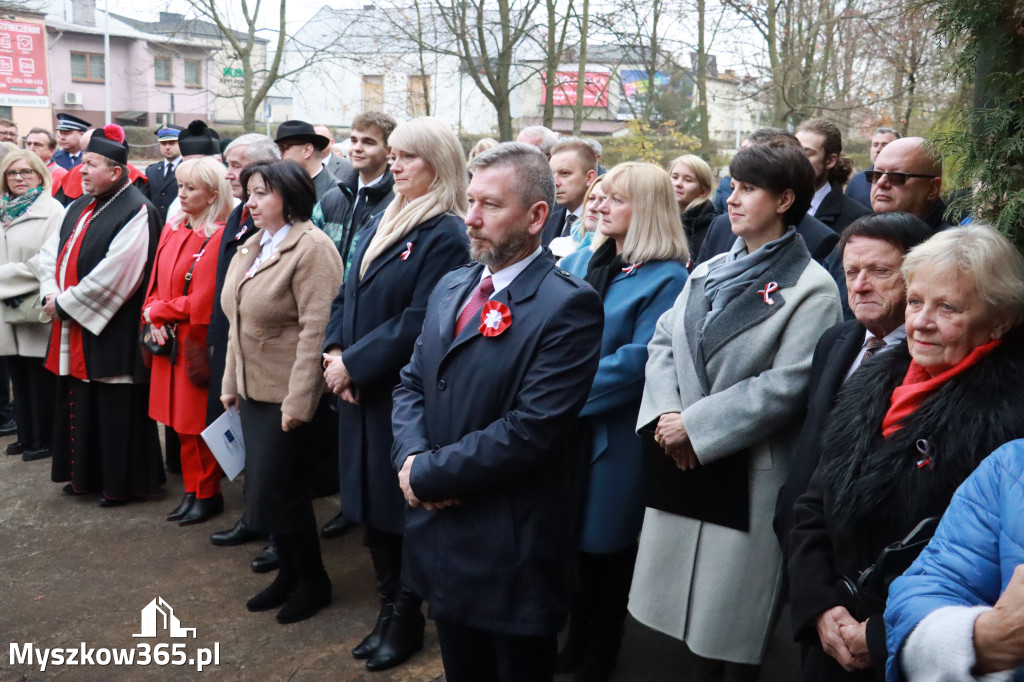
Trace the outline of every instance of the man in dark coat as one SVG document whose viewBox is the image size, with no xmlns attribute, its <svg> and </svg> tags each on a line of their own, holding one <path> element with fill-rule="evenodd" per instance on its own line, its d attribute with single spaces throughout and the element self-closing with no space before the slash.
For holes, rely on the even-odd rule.
<svg viewBox="0 0 1024 682">
<path fill-rule="evenodd" d="M 230 214 L 226 222 L 218 256 L 216 280 L 212 314 L 207 333 L 208 356 L 210 360 L 210 374 L 206 421 L 211 422 L 221 415 L 224 410 L 220 400 L 226 353 L 229 325 L 220 303 L 221 294 L 228 267 L 240 244 L 257 231 L 244 205 L 239 203 Z M 226 177 L 231 186 L 233 196 L 240 201 L 245 194 L 240 182 L 241 170 L 250 163 L 274 161 L 280 158 L 278 147 L 268 136 L 252 133 L 243 135 L 236 139 L 225 149 L 224 158 L 227 166 Z M 211 543 L 220 546 L 231 546 L 265 538 L 266 536 L 250 529 L 243 514 L 233 528 L 211 534 Z M 261 571 L 274 569 L 278 558 L 275 549 L 272 556 L 263 557 L 263 561 L 256 565 Z"/>
<path fill-rule="evenodd" d="M 569 236 L 574 222 L 582 217 L 583 200 L 588 188 L 597 176 L 598 158 L 592 146 L 584 140 L 569 137 L 559 140 L 552 149 L 549 163 L 554 174 L 556 190 L 555 199 L 557 205 L 552 207 L 542 234 L 542 245 L 548 246 L 554 238 Z"/>
<path fill-rule="evenodd" d="M 573 481 L 576 420 L 597 371 L 603 314 L 600 296 L 582 282 L 557 268 L 539 239 L 555 189 L 545 158 L 528 144 L 506 143 L 481 154 L 471 163 L 470 210 L 466 220 L 476 263 L 446 274 L 431 294 L 421 336 L 393 396 L 394 462 L 407 502 L 403 575 L 418 594 L 430 602 L 448 682 L 553 679 L 557 634 L 566 619 L 572 559 L 575 546 Z"/>
<path fill-rule="evenodd" d="M 397 123 L 390 115 L 377 112 L 366 112 L 355 117 L 352 124 L 349 152 L 353 170 L 341 180 L 337 187 L 328 190 L 315 206 L 311 220 L 327 234 L 337 246 L 345 264 L 345 273 L 347 277 L 352 254 L 358 241 L 356 236 L 372 217 L 383 211 L 392 202 L 394 180 L 388 165 L 388 140 Z"/>
<path fill-rule="evenodd" d="M 815 192 L 808 212 L 837 233 L 841 233 L 855 219 L 872 211 L 843 194 L 843 186 L 852 173 L 852 161 L 842 154 L 842 136 L 838 127 L 827 119 L 815 118 L 801 123 L 796 134 L 815 171 Z"/>
<path fill-rule="evenodd" d="M 69 495 L 101 493 L 100 506 L 113 506 L 154 493 L 165 480 L 155 424 L 148 416 L 148 371 L 142 361 L 138 341 L 142 303 L 161 228 L 156 210 L 129 181 L 127 167 L 128 145 L 94 134 L 85 151 L 81 175 L 85 194 L 69 206 L 61 226 L 44 245 L 40 255 L 40 294 L 53 325 L 45 366 L 60 378 L 52 473 L 53 482 L 68 482 L 62 490 Z"/>
<path fill-rule="evenodd" d="M 146 195 L 157 209 L 162 224 L 166 223 L 168 208 L 177 196 L 178 191 L 175 174 L 176 169 L 182 158 L 179 148 L 178 140 L 179 132 L 183 129 L 179 126 L 169 125 L 157 129 L 155 133 L 158 140 L 161 155 L 164 159 L 146 167 L 145 172 L 147 180 L 145 191 Z"/>
<path fill-rule="evenodd" d="M 872 136 L 869 149 L 869 154 L 872 165 L 867 170 L 856 173 L 850 178 L 845 191 L 846 196 L 869 208 L 871 204 L 870 200 L 871 184 L 866 174 L 873 169 L 875 160 L 882 149 L 888 144 L 895 140 L 900 139 L 901 135 L 894 128 L 882 127 L 875 130 Z"/>
<path fill-rule="evenodd" d="M 819 460 L 819 441 L 826 419 L 844 382 L 867 359 L 896 346 L 905 338 L 904 319 L 906 287 L 899 269 L 906 252 L 931 237 L 931 230 L 920 220 L 905 213 L 875 214 L 857 222 L 844 231 L 837 249 L 841 259 L 848 290 L 849 306 L 856 318 L 833 326 L 823 334 L 814 351 L 805 421 L 795 448 L 788 477 L 777 498 L 774 527 L 785 557 L 787 552 L 795 502 L 805 491 Z"/>
</svg>

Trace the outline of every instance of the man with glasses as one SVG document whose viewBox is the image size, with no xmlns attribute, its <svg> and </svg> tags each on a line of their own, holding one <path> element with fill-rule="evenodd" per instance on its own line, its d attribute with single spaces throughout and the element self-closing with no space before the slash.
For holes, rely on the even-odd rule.
<svg viewBox="0 0 1024 682">
<path fill-rule="evenodd" d="M 922 219 L 936 232 L 951 227 L 944 217 L 946 207 L 940 196 L 942 181 L 942 159 L 925 139 L 918 137 L 910 137 L 893 141 L 884 147 L 878 155 L 873 169 L 865 173 L 871 185 L 871 207 L 877 213 L 900 211 L 909 213 Z"/>
</svg>

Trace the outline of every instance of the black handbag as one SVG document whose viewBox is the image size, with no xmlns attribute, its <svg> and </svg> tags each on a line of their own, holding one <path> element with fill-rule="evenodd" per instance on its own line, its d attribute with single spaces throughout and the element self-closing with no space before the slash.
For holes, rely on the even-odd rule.
<svg viewBox="0 0 1024 682">
<path fill-rule="evenodd" d="M 891 583 L 908 569 L 931 539 L 939 523 L 940 517 L 927 517 L 916 525 L 904 538 L 885 547 L 873 564 L 861 572 L 856 582 L 845 576 L 840 576 L 839 587 L 845 598 L 847 610 L 859 621 L 863 621 L 873 615 L 884 611 Z"/>
<path fill-rule="evenodd" d="M 152 336 L 152 324 L 145 324 L 140 332 L 139 342 L 144 352 L 152 356 L 169 357 L 172 365 L 176 363 L 178 344 L 175 325 L 171 324 L 163 325 L 168 337 L 166 342 L 161 346 Z M 198 259 L 194 258 L 186 275 L 182 296 L 187 296 L 190 288 L 193 270 Z M 200 254 L 211 238 L 207 236 L 200 249 Z M 152 276 L 156 276 L 155 270 Z"/>
</svg>

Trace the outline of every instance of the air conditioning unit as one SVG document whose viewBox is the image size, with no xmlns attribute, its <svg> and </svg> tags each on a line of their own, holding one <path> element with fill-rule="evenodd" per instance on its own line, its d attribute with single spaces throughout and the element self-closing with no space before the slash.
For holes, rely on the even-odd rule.
<svg viewBox="0 0 1024 682">
<path fill-rule="evenodd" d="M 81 92 L 69 92 L 64 92 L 64 105 L 68 106 L 75 105 L 82 105 L 83 100 Z"/>
</svg>

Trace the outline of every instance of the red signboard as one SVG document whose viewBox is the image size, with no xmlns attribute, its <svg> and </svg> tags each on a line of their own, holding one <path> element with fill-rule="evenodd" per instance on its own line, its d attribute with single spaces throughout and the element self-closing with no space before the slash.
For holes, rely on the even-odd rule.
<svg viewBox="0 0 1024 682">
<path fill-rule="evenodd" d="M 608 107 L 608 92 L 610 73 L 586 72 L 584 81 L 583 102 L 583 107 Z M 555 106 L 575 106 L 577 102 L 577 90 L 578 72 L 556 72 L 555 85 L 553 89 L 553 102 Z M 542 90 L 542 102 L 546 101 L 546 74 L 544 74 L 544 86 Z"/>
<path fill-rule="evenodd" d="M 0 21 L 0 105 L 23 107 L 37 107 L 44 108 L 50 106 L 47 84 L 46 61 L 46 38 L 43 25 L 35 23 Z"/>
</svg>

